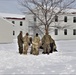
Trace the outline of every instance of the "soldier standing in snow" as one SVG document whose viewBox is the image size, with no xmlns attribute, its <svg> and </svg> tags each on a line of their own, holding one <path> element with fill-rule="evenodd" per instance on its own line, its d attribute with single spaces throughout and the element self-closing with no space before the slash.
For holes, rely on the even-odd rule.
<svg viewBox="0 0 76 75">
<path fill-rule="evenodd" d="M 39 38 L 38 33 L 36 33 L 36 35 L 33 40 L 32 43 L 31 52 L 30 53 L 34 55 L 38 55 L 39 54 L 39 50 L 38 50 L 40 42 L 40 36 Z"/>
<path fill-rule="evenodd" d="M 23 38 L 24 43 L 24 47 L 23 54 L 27 54 L 28 49 L 30 41 L 29 36 L 28 38 L 29 34 L 27 32 L 26 34 Z"/>
<path fill-rule="evenodd" d="M 32 37 L 28 38 L 30 39 L 30 44 L 32 44 Z"/>
<path fill-rule="evenodd" d="M 42 40 L 43 52 L 41 53 L 46 54 L 46 53 L 49 54 L 51 49 L 50 44 L 52 42 L 52 38 L 51 37 L 48 33 L 48 32 L 47 30 L 45 34 L 42 38 Z"/>
<path fill-rule="evenodd" d="M 55 52 L 57 52 L 56 47 L 55 40 L 53 38 L 50 44 L 50 48 L 51 47 L 50 53 Z"/>
<path fill-rule="evenodd" d="M 17 36 L 19 49 L 19 53 L 22 54 L 23 52 L 23 41 L 22 32 L 21 30 L 18 36 Z"/>
</svg>

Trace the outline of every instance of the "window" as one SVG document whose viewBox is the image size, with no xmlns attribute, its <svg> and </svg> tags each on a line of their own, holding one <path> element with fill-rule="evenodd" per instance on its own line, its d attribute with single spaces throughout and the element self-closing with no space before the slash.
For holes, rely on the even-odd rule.
<svg viewBox="0 0 76 75">
<path fill-rule="evenodd" d="M 58 29 L 55 29 L 55 35 L 58 35 Z"/>
<path fill-rule="evenodd" d="M 64 35 L 67 35 L 67 29 L 64 29 Z"/>
<path fill-rule="evenodd" d="M 76 17 L 73 17 L 73 22 L 76 23 Z"/>
<path fill-rule="evenodd" d="M 64 17 L 64 22 L 67 22 L 67 16 Z"/>
<path fill-rule="evenodd" d="M 34 22 L 36 22 L 36 17 L 34 17 Z"/>
<path fill-rule="evenodd" d="M 56 14 L 55 18 L 55 22 L 58 22 L 58 16 Z"/>
<path fill-rule="evenodd" d="M 20 26 L 24 25 L 23 24 L 21 20 L 20 22 Z"/>
<path fill-rule="evenodd" d="M 13 35 L 15 35 L 15 31 L 13 31 Z"/>
<path fill-rule="evenodd" d="M 73 35 L 76 35 L 76 29 L 73 29 Z"/>
<path fill-rule="evenodd" d="M 15 21 L 12 21 L 13 24 L 15 24 Z"/>
</svg>

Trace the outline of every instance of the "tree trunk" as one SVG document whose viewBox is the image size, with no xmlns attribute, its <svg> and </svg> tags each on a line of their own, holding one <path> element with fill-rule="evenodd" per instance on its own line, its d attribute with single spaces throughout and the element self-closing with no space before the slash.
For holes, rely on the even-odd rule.
<svg viewBox="0 0 76 75">
<path fill-rule="evenodd" d="M 45 34 L 49 34 L 48 29 L 50 28 L 46 27 L 45 28 Z"/>
</svg>

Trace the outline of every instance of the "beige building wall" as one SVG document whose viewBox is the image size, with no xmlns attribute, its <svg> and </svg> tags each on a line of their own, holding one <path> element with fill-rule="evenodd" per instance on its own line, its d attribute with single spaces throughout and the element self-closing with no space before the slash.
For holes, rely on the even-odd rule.
<svg viewBox="0 0 76 75">
<path fill-rule="evenodd" d="M 11 22 L 10 24 L 10 22 L 6 20 L 1 17 L 0 18 L 0 43 L 9 43 L 13 42 L 13 36 L 12 34 L 13 30 L 13 26 Z"/>
</svg>

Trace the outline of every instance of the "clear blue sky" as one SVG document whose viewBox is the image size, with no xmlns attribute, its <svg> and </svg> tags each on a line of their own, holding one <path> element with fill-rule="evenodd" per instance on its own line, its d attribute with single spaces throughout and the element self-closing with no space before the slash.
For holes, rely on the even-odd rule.
<svg viewBox="0 0 76 75">
<path fill-rule="evenodd" d="M 22 11 L 21 4 L 20 6 L 17 0 L 0 0 L 0 12 L 9 13 L 22 14 L 23 14 Z M 76 3 L 75 3 L 73 7 L 76 7 Z"/>
<path fill-rule="evenodd" d="M 23 14 L 22 11 L 21 7 L 18 2 L 17 0 L 0 0 L 0 13 L 4 12 L 5 13 L 12 13 L 19 14 Z"/>
</svg>

